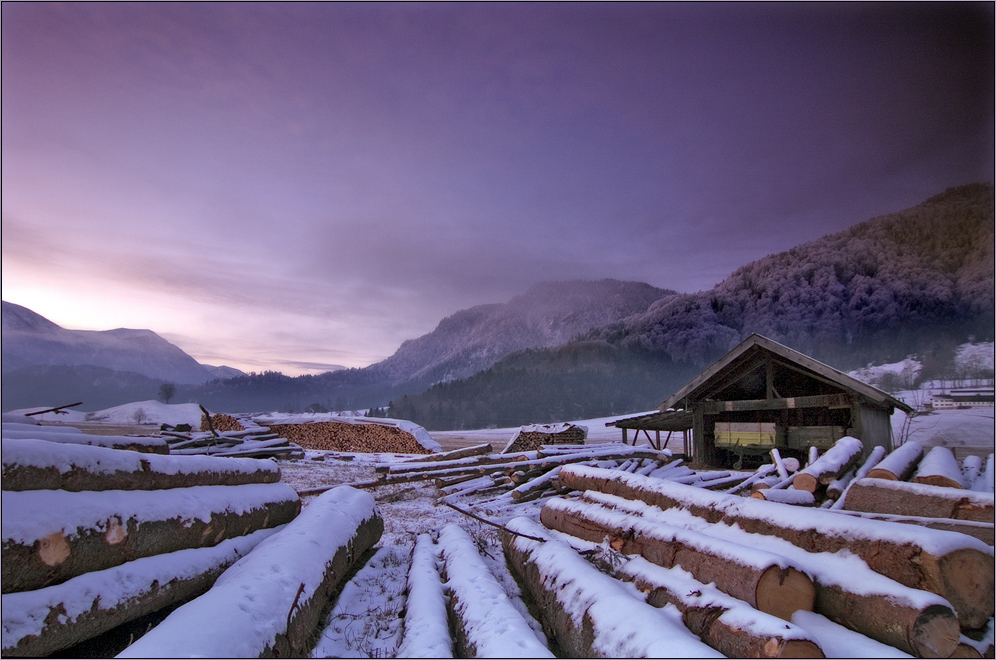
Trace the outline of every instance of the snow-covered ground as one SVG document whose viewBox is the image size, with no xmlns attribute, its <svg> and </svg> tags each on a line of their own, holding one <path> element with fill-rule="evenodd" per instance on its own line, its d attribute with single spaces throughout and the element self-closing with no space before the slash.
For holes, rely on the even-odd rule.
<svg viewBox="0 0 996 660">
<path fill-rule="evenodd" d="M 189 424 L 196 429 L 200 427 L 202 414 L 198 405 L 193 403 L 177 404 L 166 404 L 156 400 L 148 400 L 124 404 L 96 412 L 85 412 L 68 409 L 57 413 L 51 412 L 31 416 L 36 421 L 70 424 L 91 422 L 113 425 L 148 424 L 157 426 L 164 423 L 174 426 L 178 424 Z M 11 411 L 11 414 L 24 414 L 47 409 L 42 406 Z"/>
</svg>

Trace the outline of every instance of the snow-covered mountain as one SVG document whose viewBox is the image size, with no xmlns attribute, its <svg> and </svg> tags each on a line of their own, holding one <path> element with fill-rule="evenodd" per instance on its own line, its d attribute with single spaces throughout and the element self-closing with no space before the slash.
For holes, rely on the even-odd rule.
<svg viewBox="0 0 996 660">
<path fill-rule="evenodd" d="M 463 378 L 490 366 L 511 353 L 525 349 L 559 346 L 588 331 L 645 311 L 654 302 L 676 295 L 674 291 L 657 288 L 645 283 L 605 279 L 597 281 L 574 281 L 541 283 L 506 303 L 482 305 L 460 311 L 443 319 L 431 333 L 404 342 L 392 356 L 367 369 L 394 383 L 416 380 L 437 382 Z"/>
<path fill-rule="evenodd" d="M 2 301 L 2 368 L 4 373 L 33 366 L 96 366 L 122 372 L 133 372 L 153 379 L 183 384 L 199 384 L 217 377 L 211 370 L 151 330 L 122 328 L 103 331 L 72 330 L 63 328 L 40 315 L 22 306 Z"/>
</svg>

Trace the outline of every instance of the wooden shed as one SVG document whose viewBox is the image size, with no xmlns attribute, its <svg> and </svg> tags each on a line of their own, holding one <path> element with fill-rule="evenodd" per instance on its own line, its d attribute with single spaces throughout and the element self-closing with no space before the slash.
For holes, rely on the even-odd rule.
<svg viewBox="0 0 996 660">
<path fill-rule="evenodd" d="M 784 455 L 804 459 L 810 445 L 824 450 L 846 434 L 863 440 L 866 453 L 878 444 L 892 451 L 893 443 L 890 416 L 896 408 L 911 413 L 912 408 L 883 391 L 853 378 L 816 360 L 758 334 L 753 334 L 662 403 L 658 413 L 617 420 L 609 424 L 622 429 L 625 442 L 627 429 L 647 433 L 654 431 L 659 442 L 660 432 L 682 431 L 686 440 L 686 454 L 691 453 L 696 463 L 711 466 L 728 466 L 745 458 L 762 456 L 775 447 Z M 687 431 L 691 431 L 691 447 L 687 441 Z"/>
</svg>

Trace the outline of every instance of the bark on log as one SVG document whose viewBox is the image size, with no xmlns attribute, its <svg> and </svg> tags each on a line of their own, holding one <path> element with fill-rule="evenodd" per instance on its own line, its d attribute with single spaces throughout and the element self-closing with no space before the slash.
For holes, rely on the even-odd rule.
<svg viewBox="0 0 996 660">
<path fill-rule="evenodd" d="M 912 482 L 958 489 L 963 489 L 961 469 L 949 448 L 942 446 L 935 446 L 922 458 Z"/>
<path fill-rule="evenodd" d="M 810 553 L 780 538 L 752 534 L 721 523 L 717 524 L 686 515 L 677 509 L 663 510 L 640 502 L 588 491 L 581 500 L 662 522 L 681 525 L 688 529 L 735 543 L 765 550 L 784 557 L 797 568 L 813 576 L 816 595 L 814 610 L 861 634 L 914 655 L 928 657 L 946 657 L 957 645 L 959 626 L 957 617 L 946 601 L 939 597 L 910 589 L 874 573 L 866 566 L 856 565 L 847 554 L 840 556 L 823 553 Z"/>
<path fill-rule="evenodd" d="M 671 603 L 681 612 L 684 625 L 710 646 L 728 657 L 739 658 L 824 658 L 824 654 L 811 635 L 793 625 L 786 625 L 784 620 L 757 611 L 743 601 L 724 594 L 714 586 L 697 581 L 690 573 L 679 568 L 667 569 L 651 564 L 641 558 L 636 558 L 623 564 L 615 573 L 618 578 L 633 581 L 638 590 L 647 594 L 647 603 L 661 609 Z"/>
<path fill-rule="evenodd" d="M 963 535 L 935 530 L 910 528 L 896 523 L 863 520 L 860 525 L 832 511 L 808 510 L 804 519 L 796 515 L 797 509 L 712 493 L 707 490 L 594 468 L 568 466 L 561 471 L 558 481 L 575 490 L 594 490 L 644 502 L 663 508 L 683 507 L 694 515 L 712 522 L 723 520 L 729 524 L 738 524 L 746 531 L 780 537 L 812 552 L 836 552 L 845 548 L 864 559 L 873 570 L 909 587 L 926 590 L 944 597 L 956 609 L 963 627 L 977 628 L 994 615 L 993 594 L 994 586 L 993 550 L 978 540 Z"/>
<path fill-rule="evenodd" d="M 917 441 L 909 441 L 888 455 L 868 473 L 867 477 L 903 481 L 909 478 L 913 473 L 923 454 L 923 447 Z"/>
<path fill-rule="evenodd" d="M 933 485 L 866 478 L 856 482 L 850 490 L 844 509 L 853 511 L 951 519 L 994 523 L 994 495 Z"/>
<path fill-rule="evenodd" d="M 279 483 L 232 486 L 205 486 L 159 491 L 131 491 L 124 498 L 119 491 L 90 492 L 40 491 L 4 492 L 2 499 L 2 560 L 0 566 L 3 593 L 33 590 L 60 583 L 81 574 L 113 567 L 130 560 L 188 548 L 214 546 L 223 540 L 289 522 L 300 511 L 300 499 L 288 485 Z"/>
<path fill-rule="evenodd" d="M 214 547 L 189 549 L 134 560 L 113 568 L 92 572 L 44 589 L 3 595 L 3 657 L 35 657 L 48 655 L 94 637 L 122 624 L 180 602 L 187 601 L 207 591 L 224 570 L 277 530 L 266 529 L 244 536 L 226 540 Z"/>
<path fill-rule="evenodd" d="M 502 543 L 508 563 L 537 604 L 544 632 L 556 640 L 565 657 L 590 658 L 615 657 L 723 657 L 720 653 L 704 644 L 674 619 L 636 598 L 617 581 L 605 575 L 589 564 L 568 545 L 545 534 L 543 528 L 524 517 L 509 521 L 508 530 L 502 532 Z M 509 533 L 515 532 L 548 538 L 542 543 Z"/>
<path fill-rule="evenodd" d="M 162 623 L 126 649 L 117 657 L 307 657 L 312 649 L 323 612 L 357 560 L 380 540 L 384 524 L 371 495 L 341 486 L 313 500 L 300 516 L 226 571 L 208 592 L 171 613 Z"/>
<path fill-rule="evenodd" d="M 976 538 L 990 546 L 996 545 L 996 526 L 992 523 L 987 523 L 971 521 L 940 518 L 930 518 L 919 516 L 906 516 L 895 514 L 883 514 L 838 510 L 842 513 L 868 519 L 916 525 L 938 530 L 962 533 Z"/>
<path fill-rule="evenodd" d="M 751 605 L 761 611 L 786 620 L 797 610 L 812 610 L 815 597 L 814 585 L 806 575 L 788 565 L 781 557 L 716 539 L 705 537 L 699 533 L 655 523 L 586 503 L 551 499 L 541 510 L 541 521 L 545 527 L 596 543 L 609 536 L 613 548 L 626 554 L 638 554 L 655 564 L 668 568 L 679 565 L 704 583 L 714 582 L 720 590 Z"/>
<path fill-rule="evenodd" d="M 47 490 L 82 491 L 125 490 L 150 490 L 215 485 L 238 485 L 256 483 L 277 483 L 280 479 L 280 469 L 270 462 L 242 460 L 224 460 L 206 457 L 188 457 L 142 454 L 86 445 L 57 444 L 41 440 L 4 439 L 0 442 L 2 449 L 2 483 L 4 491 Z"/>
<path fill-rule="evenodd" d="M 836 441 L 833 446 L 829 449 L 813 463 L 794 476 L 792 483 L 796 490 L 807 491 L 814 494 L 820 486 L 827 486 L 846 472 L 861 458 L 863 451 L 863 444 L 856 438 L 848 436 Z"/>
</svg>

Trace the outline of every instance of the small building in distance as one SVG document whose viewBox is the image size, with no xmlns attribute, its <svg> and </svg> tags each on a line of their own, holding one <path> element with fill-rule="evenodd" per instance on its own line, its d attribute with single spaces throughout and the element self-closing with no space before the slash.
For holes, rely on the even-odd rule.
<svg viewBox="0 0 996 660">
<path fill-rule="evenodd" d="M 985 407 L 994 407 L 994 387 L 984 388 L 967 388 L 953 389 L 945 394 L 938 394 L 933 396 L 931 405 L 933 409 L 961 409 Z"/>
<path fill-rule="evenodd" d="M 866 453 L 878 444 L 891 452 L 893 444 L 890 416 L 896 408 L 911 414 L 914 409 L 887 393 L 805 355 L 758 334 L 752 335 L 663 402 L 657 413 L 616 420 L 608 425 L 622 429 L 625 442 L 628 430 L 654 434 L 682 432 L 685 442 L 684 453 L 703 466 L 728 467 L 769 460 L 765 455 L 775 447 L 785 456 L 794 456 L 805 461 L 810 445 L 824 450 L 846 434 L 863 440 Z"/>
</svg>

